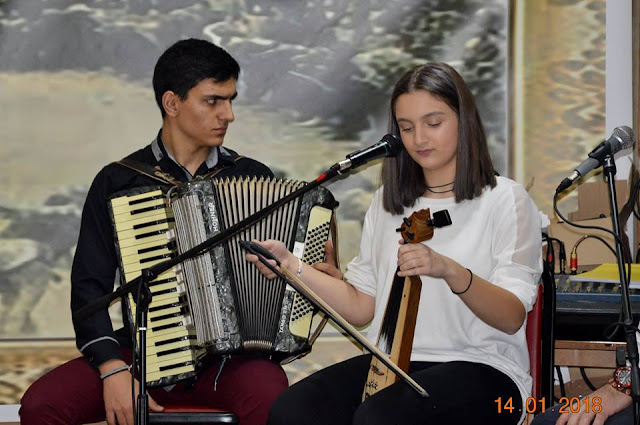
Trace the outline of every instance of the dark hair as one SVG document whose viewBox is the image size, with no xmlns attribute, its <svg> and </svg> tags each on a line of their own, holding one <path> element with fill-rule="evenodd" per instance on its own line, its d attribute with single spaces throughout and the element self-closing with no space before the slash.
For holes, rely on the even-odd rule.
<svg viewBox="0 0 640 425">
<path fill-rule="evenodd" d="M 458 139 L 454 193 L 456 202 L 474 198 L 480 195 L 486 186 L 494 187 L 496 183 L 495 173 L 490 156 L 484 130 L 473 95 L 460 75 L 450 66 L 444 63 L 429 63 L 413 68 L 406 72 L 395 85 L 390 102 L 390 115 L 389 132 L 400 137 L 400 133 L 395 114 L 396 101 L 400 95 L 419 90 L 424 90 L 446 103 L 458 115 Z M 381 176 L 384 187 L 383 204 L 386 211 L 400 215 L 406 207 L 410 207 L 426 192 L 426 185 L 421 167 L 409 155 L 405 148 L 397 157 L 384 159 Z"/>
<path fill-rule="evenodd" d="M 186 99 L 189 91 L 203 80 L 211 78 L 218 82 L 225 82 L 232 78 L 237 80 L 240 72 L 239 64 L 230 54 L 220 47 L 208 41 L 199 39 L 185 39 L 172 44 L 160 57 L 155 66 L 153 78 L 153 86 L 156 100 L 164 119 L 165 113 L 162 103 L 162 96 L 167 91 L 173 91 L 182 100 Z"/>
</svg>

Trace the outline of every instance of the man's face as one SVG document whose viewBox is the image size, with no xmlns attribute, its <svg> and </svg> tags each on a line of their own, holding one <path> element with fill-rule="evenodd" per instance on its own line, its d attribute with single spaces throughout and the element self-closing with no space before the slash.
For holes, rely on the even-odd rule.
<svg viewBox="0 0 640 425">
<path fill-rule="evenodd" d="M 177 129 L 184 135 L 186 140 L 196 148 L 221 146 L 223 142 L 228 126 L 235 118 L 232 109 L 232 102 L 236 95 L 236 80 L 232 78 L 224 82 L 217 82 L 213 79 L 207 79 L 200 82 L 189 91 L 185 100 L 181 100 L 176 97 L 176 113 L 174 117 Z"/>
</svg>

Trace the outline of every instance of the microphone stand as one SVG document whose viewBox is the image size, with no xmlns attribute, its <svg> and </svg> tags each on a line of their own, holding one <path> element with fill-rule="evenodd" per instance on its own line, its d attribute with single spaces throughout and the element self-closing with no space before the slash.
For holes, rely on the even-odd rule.
<svg viewBox="0 0 640 425">
<path fill-rule="evenodd" d="M 312 181 L 266 207 L 215 235 L 181 254 L 143 270 L 140 276 L 121 286 L 114 291 L 81 308 L 74 313 L 75 319 L 86 319 L 96 311 L 108 308 L 112 301 L 122 297 L 138 288 L 140 292 L 142 300 L 138 300 L 136 312 L 139 327 L 138 334 L 140 372 L 139 381 L 140 388 L 137 403 L 137 414 L 135 418 L 135 425 L 147 425 L 149 416 L 148 405 L 148 396 L 146 392 L 146 342 L 147 310 L 153 296 L 147 285 L 164 272 L 185 260 L 193 258 L 203 254 L 257 222 L 285 204 L 303 195 L 307 192 L 345 172 L 365 163 L 354 163 L 349 158 L 335 164 Z"/>
<path fill-rule="evenodd" d="M 604 172 L 608 185 L 613 232 L 615 233 L 617 260 L 620 280 L 622 301 L 623 325 L 624 327 L 628 358 L 631 364 L 631 393 L 634 403 L 634 422 L 637 423 L 639 415 L 640 389 L 640 375 L 638 367 L 638 359 L 639 359 L 636 335 L 636 329 L 633 325 L 629 292 L 629 284 L 625 270 L 625 248 L 622 244 L 621 234 L 622 234 L 619 216 L 617 209 L 617 199 L 615 183 L 616 165 L 612 154 L 606 154 L 604 162 Z"/>
<path fill-rule="evenodd" d="M 138 393 L 136 416 L 134 419 L 135 423 L 141 425 L 147 425 L 149 418 L 149 407 L 147 390 L 146 369 L 146 336 L 147 328 L 148 308 L 152 300 L 152 294 L 148 285 L 153 279 L 148 269 L 144 269 L 141 275 L 141 279 L 139 287 L 138 298 L 136 306 L 136 321 L 138 324 L 139 351 L 138 362 L 140 366 L 139 387 L 139 395 Z M 135 352 L 132 359 L 136 359 Z M 132 373 L 134 375 L 135 369 Z"/>
</svg>

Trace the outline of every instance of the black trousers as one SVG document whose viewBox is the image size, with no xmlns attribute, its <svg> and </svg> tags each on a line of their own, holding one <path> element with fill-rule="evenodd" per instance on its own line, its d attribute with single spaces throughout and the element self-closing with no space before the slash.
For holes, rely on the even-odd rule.
<svg viewBox="0 0 640 425">
<path fill-rule="evenodd" d="M 503 373 L 487 365 L 458 361 L 442 363 L 412 362 L 409 375 L 431 395 L 425 399 L 403 381 L 399 381 L 362 402 L 361 398 L 372 355 L 363 355 L 345 361 L 319 371 L 292 386 L 279 397 L 271 408 L 268 425 L 394 425 L 433 425 L 459 424 L 516 425 L 522 413 L 521 396 L 515 383 Z M 512 412 L 504 408 L 508 399 L 512 399 Z M 496 401 L 500 396 L 501 412 Z"/>
</svg>

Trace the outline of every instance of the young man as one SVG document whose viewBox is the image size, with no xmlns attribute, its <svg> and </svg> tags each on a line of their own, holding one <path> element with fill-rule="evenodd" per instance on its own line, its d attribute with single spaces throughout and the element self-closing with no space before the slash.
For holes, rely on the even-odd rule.
<svg viewBox="0 0 640 425">
<path fill-rule="evenodd" d="M 234 121 L 232 102 L 236 95 L 236 84 L 240 71 L 238 63 L 222 48 L 204 40 L 190 39 L 177 42 L 165 51 L 156 64 L 153 79 L 155 96 L 163 118 L 162 128 L 151 144 L 126 158 L 146 165 L 150 170 L 157 169 L 181 182 L 217 171 L 216 177 L 237 176 L 273 176 L 272 172 L 260 162 L 242 157 L 222 146 L 228 126 Z M 108 425 L 134 425 L 131 388 L 132 375 L 127 367 L 131 360 L 131 337 L 127 322 L 124 329 L 114 332 L 108 311 L 104 309 L 83 320 L 73 318 L 77 346 L 83 355 L 53 370 L 34 383 L 23 397 L 20 412 L 21 424 L 82 424 L 107 420 Z M 286 376 L 279 364 L 260 356 L 236 355 L 223 361 L 219 356 L 210 356 L 194 381 L 149 390 L 150 411 L 163 411 L 162 403 L 197 404 L 227 409 L 235 413 L 243 425 L 264 424 L 272 402 L 288 385 Z M 134 169 L 113 163 L 103 168 L 93 181 L 84 206 L 79 237 L 71 275 L 71 306 L 73 312 L 112 292 L 118 266 L 113 227 L 108 210 L 108 197 L 119 191 L 143 186 L 158 185 L 158 181 Z"/>
</svg>

